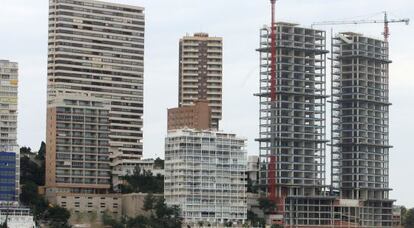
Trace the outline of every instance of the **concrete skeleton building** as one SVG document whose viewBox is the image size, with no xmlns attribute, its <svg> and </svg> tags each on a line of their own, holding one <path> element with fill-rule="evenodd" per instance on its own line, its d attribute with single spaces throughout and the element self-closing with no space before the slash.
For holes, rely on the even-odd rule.
<svg viewBox="0 0 414 228">
<path fill-rule="evenodd" d="M 388 54 L 388 43 L 381 40 L 367 37 L 361 34 L 347 32 L 339 34 L 333 38 L 332 63 L 332 158 L 332 189 L 343 199 L 355 200 L 362 207 L 355 213 L 361 227 L 392 227 L 392 210 L 393 200 L 389 200 L 389 151 L 390 147 L 389 142 L 389 73 L 388 66 L 390 62 Z"/>
<path fill-rule="evenodd" d="M 277 30 L 276 45 L 277 46 L 276 97 L 275 101 L 271 100 L 270 92 L 271 40 L 269 27 L 263 27 L 260 34 L 261 41 L 259 50 L 261 63 L 260 70 L 260 91 L 258 95 L 260 100 L 260 134 L 258 139 L 260 146 L 260 185 L 265 186 L 269 196 L 275 200 L 278 206 L 277 213 L 270 219 L 275 223 L 284 223 L 287 227 L 294 226 L 325 225 L 329 224 L 331 200 L 325 196 L 325 150 L 326 138 L 325 134 L 326 76 L 326 40 L 324 31 L 300 27 L 295 24 L 281 22 L 275 25 Z M 315 210 L 307 210 L 308 206 Z"/>
<path fill-rule="evenodd" d="M 165 142 L 165 177 L 164 196 L 168 205 L 175 205 L 180 206 L 185 225 L 198 225 L 201 221 L 205 225 L 220 226 L 227 222 L 240 225 L 244 223 L 247 218 L 246 189 L 246 175 L 247 154 L 245 147 L 246 140 L 236 137 L 236 135 L 213 131 L 201 131 L 192 129 L 170 130 Z"/>
<path fill-rule="evenodd" d="M 123 160 L 136 160 L 142 158 L 143 116 L 144 42 L 144 8 L 141 7 L 90 0 L 51 0 L 49 7 L 48 84 L 48 100 L 51 101 L 61 94 L 85 94 L 89 96 L 107 100 L 109 104 L 109 146 L 112 160 L 121 165 Z M 51 151 L 47 151 L 49 156 Z"/>
<path fill-rule="evenodd" d="M 17 202 L 19 193 L 20 161 L 19 150 L 17 142 L 17 112 L 18 90 L 18 64 L 15 62 L 11 62 L 7 60 L 0 60 L 0 173 L 1 171 L 0 180 L 0 202 Z"/>
<path fill-rule="evenodd" d="M 179 46 L 179 99 L 178 103 L 179 107 L 191 106 L 194 105 L 197 100 L 208 100 L 212 110 L 211 123 L 212 127 L 219 130 L 219 122 L 222 118 L 222 79 L 223 75 L 222 62 L 222 54 L 223 43 L 222 38 L 216 37 L 209 37 L 209 35 L 205 33 L 197 33 L 192 36 L 186 36 L 180 39 Z"/>
<path fill-rule="evenodd" d="M 211 121 L 211 108 L 207 100 L 194 101 L 194 105 L 168 109 L 168 130 L 188 128 L 200 130 L 207 130 L 212 128 Z"/>
<path fill-rule="evenodd" d="M 326 110 L 326 44 L 324 31 L 299 27 L 295 24 L 276 23 L 276 98 L 273 102 L 270 97 L 271 91 L 270 65 L 271 61 L 270 28 L 266 27 L 261 30 L 261 47 L 259 48 L 261 64 L 260 81 L 260 136 L 258 140 L 260 144 L 260 184 L 267 189 L 266 195 L 278 205 L 277 210 L 269 216 L 269 223 L 282 224 L 286 227 L 356 227 L 361 228 L 392 227 L 392 207 L 393 201 L 388 198 L 390 190 L 388 180 L 389 132 L 388 63 L 388 46 L 386 42 L 354 33 L 341 33 L 332 38 L 332 133 L 332 160 L 332 186 L 327 186 L 325 182 Z"/>
</svg>

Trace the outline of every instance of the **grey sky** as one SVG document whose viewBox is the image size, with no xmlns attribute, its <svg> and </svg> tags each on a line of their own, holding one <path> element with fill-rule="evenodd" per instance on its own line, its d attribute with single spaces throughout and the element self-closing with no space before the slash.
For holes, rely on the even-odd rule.
<svg viewBox="0 0 414 228">
<path fill-rule="evenodd" d="M 252 94 L 258 91 L 258 56 L 255 51 L 259 42 L 258 36 L 259 28 L 269 22 L 269 0 L 113 0 L 113 2 L 132 4 L 146 7 L 146 25 L 144 139 L 144 157 L 163 156 L 164 137 L 166 133 L 166 109 L 177 105 L 178 59 L 178 39 L 187 33 L 204 32 L 224 37 L 224 117 L 221 125 L 223 130 L 233 132 L 248 139 L 249 154 L 258 154 L 258 145 L 254 141 L 258 134 L 258 101 Z M 26 145 L 36 149 L 45 138 L 47 47 L 47 26 L 48 0 L 0 0 L 0 58 L 19 62 L 20 71 L 19 98 L 19 124 L 18 141 L 21 146 Z M 391 24 L 391 58 L 393 62 L 390 73 L 391 111 L 391 143 L 395 147 L 391 150 L 390 175 L 390 185 L 394 189 L 390 198 L 397 199 L 397 203 L 414 207 L 414 178 L 414 152 L 410 143 L 413 137 L 410 133 L 414 127 L 414 78 L 411 72 L 413 61 L 414 46 L 411 41 L 414 36 L 414 27 L 401 24 Z M 409 0 L 279 0 L 277 14 L 278 20 L 300 23 L 307 26 L 316 21 L 347 19 L 360 19 L 381 18 L 381 11 L 388 10 L 392 19 L 414 16 L 414 2 Z M 350 30 L 381 38 L 382 24 L 334 27 L 336 31 Z"/>
</svg>

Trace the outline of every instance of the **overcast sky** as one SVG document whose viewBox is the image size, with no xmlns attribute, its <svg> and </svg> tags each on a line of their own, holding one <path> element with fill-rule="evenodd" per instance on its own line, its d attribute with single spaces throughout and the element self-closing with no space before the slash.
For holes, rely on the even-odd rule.
<svg viewBox="0 0 414 228">
<path fill-rule="evenodd" d="M 166 109 L 177 106 L 178 62 L 178 39 L 184 35 L 199 32 L 207 32 L 214 36 L 224 37 L 224 115 L 221 125 L 223 130 L 235 133 L 248 139 L 248 154 L 258 154 L 258 145 L 253 141 L 258 135 L 258 99 L 252 96 L 258 89 L 258 55 L 255 51 L 259 43 L 259 29 L 269 21 L 269 0 L 112 0 L 114 2 L 138 5 L 146 8 L 145 80 L 144 139 L 144 157 L 163 156 L 164 138 L 166 134 Z M 19 118 L 18 141 L 21 146 L 29 146 L 37 150 L 41 141 L 45 139 L 47 56 L 47 26 L 48 0 L 0 0 L 0 58 L 19 62 L 20 71 L 19 96 Z M 412 145 L 414 124 L 414 89 L 413 60 L 414 47 L 413 43 L 414 31 L 413 27 L 402 24 L 391 24 L 391 48 L 390 53 L 393 63 L 390 69 L 391 121 L 391 143 L 394 147 L 390 153 L 390 184 L 392 189 L 391 198 L 396 199 L 398 204 L 414 207 L 414 150 Z M 278 0 L 277 16 L 278 20 L 293 22 L 308 26 L 313 22 L 331 20 L 381 19 L 381 11 L 388 10 L 391 18 L 404 18 L 414 15 L 414 1 L 409 0 Z M 352 30 L 374 37 L 381 37 L 382 24 L 371 24 L 367 25 L 339 26 L 334 28 L 336 32 Z M 321 27 L 329 31 L 331 27 Z"/>
</svg>

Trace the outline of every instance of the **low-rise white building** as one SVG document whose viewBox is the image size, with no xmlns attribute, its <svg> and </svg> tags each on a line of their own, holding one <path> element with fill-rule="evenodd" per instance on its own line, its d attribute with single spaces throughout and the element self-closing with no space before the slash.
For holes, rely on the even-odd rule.
<svg viewBox="0 0 414 228">
<path fill-rule="evenodd" d="M 36 226 L 34 221 L 33 216 L 29 208 L 25 208 L 13 205 L 12 206 L 8 205 L 0 205 L 0 224 L 3 224 L 6 220 L 7 218 L 7 227 L 10 228 L 35 228 Z"/>
<path fill-rule="evenodd" d="M 200 224 L 218 226 L 225 223 L 244 224 L 247 217 L 246 186 L 246 169 L 247 163 L 246 140 L 241 138 L 235 137 L 237 135 L 214 131 L 202 131 L 187 129 L 169 131 L 165 144 L 165 183 L 164 194 L 167 204 L 171 206 L 176 205 L 180 207 L 185 224 L 192 225 Z"/>
</svg>

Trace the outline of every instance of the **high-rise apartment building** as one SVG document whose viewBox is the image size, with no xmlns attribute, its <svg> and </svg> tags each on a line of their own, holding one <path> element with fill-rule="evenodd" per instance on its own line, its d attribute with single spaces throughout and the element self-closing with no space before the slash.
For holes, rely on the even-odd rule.
<svg viewBox="0 0 414 228">
<path fill-rule="evenodd" d="M 0 124 L 0 147 L 9 146 L 17 146 L 17 109 L 18 87 L 18 65 L 16 62 L 12 62 L 5 60 L 0 60 Z"/>
<path fill-rule="evenodd" d="M 203 131 L 187 129 L 169 131 L 168 135 L 165 142 L 165 179 L 164 196 L 168 205 L 176 205 L 180 207 L 185 224 L 197 226 L 201 221 L 206 227 L 209 224 L 213 226 L 229 222 L 241 226 L 247 218 L 246 189 L 246 175 L 247 153 L 245 148 L 246 140 L 235 136 L 237 135 L 213 131 Z"/>
<path fill-rule="evenodd" d="M 51 101 L 60 94 L 85 94 L 98 98 L 107 100 L 109 104 L 109 142 L 111 158 L 121 164 L 123 159 L 129 160 L 140 159 L 142 155 L 143 121 L 143 91 L 144 69 L 144 8 L 140 7 L 92 0 L 51 0 L 49 7 L 48 82 L 48 100 Z M 48 131 L 52 130 L 48 126 Z"/>
<path fill-rule="evenodd" d="M 363 206 L 357 214 L 361 227 L 392 227 L 392 208 L 393 200 L 389 200 L 389 151 L 391 147 L 389 143 L 389 75 L 388 66 L 390 62 L 388 54 L 388 43 L 381 40 L 367 37 L 361 34 L 348 32 L 339 34 L 333 38 L 332 67 L 332 171 L 332 183 L 333 189 L 341 198 L 358 201 Z"/>
<path fill-rule="evenodd" d="M 0 201 L 14 202 L 18 201 L 19 188 L 20 166 L 19 148 L 17 142 L 17 111 L 18 89 L 18 65 L 16 62 L 12 62 L 5 60 L 0 60 L 0 170 L 1 174 L 0 183 Z"/>
<path fill-rule="evenodd" d="M 106 193 L 110 187 L 111 172 L 110 168 L 109 151 L 109 114 L 110 110 L 108 101 L 101 99 L 79 95 L 59 95 L 49 101 L 48 110 L 48 120 L 47 118 L 48 132 L 46 142 L 47 147 L 46 166 L 46 186 L 51 189 L 55 188 L 60 189 L 59 191 L 83 193 Z"/>
<path fill-rule="evenodd" d="M 211 108 L 207 100 L 200 101 L 195 101 L 194 105 L 168 109 L 168 130 L 187 128 L 201 130 L 207 130 L 212 128 L 211 123 Z"/>
<path fill-rule="evenodd" d="M 211 123 L 213 128 L 218 129 L 219 127 L 219 122 L 222 117 L 222 81 L 223 73 L 222 64 L 223 60 L 222 55 L 222 49 L 223 47 L 222 38 L 216 37 L 209 37 L 209 35 L 205 33 L 197 33 L 192 36 L 186 36 L 180 39 L 179 50 L 179 100 L 178 105 L 180 107 L 193 105 L 198 100 L 208 100 L 212 111 Z"/>
</svg>

